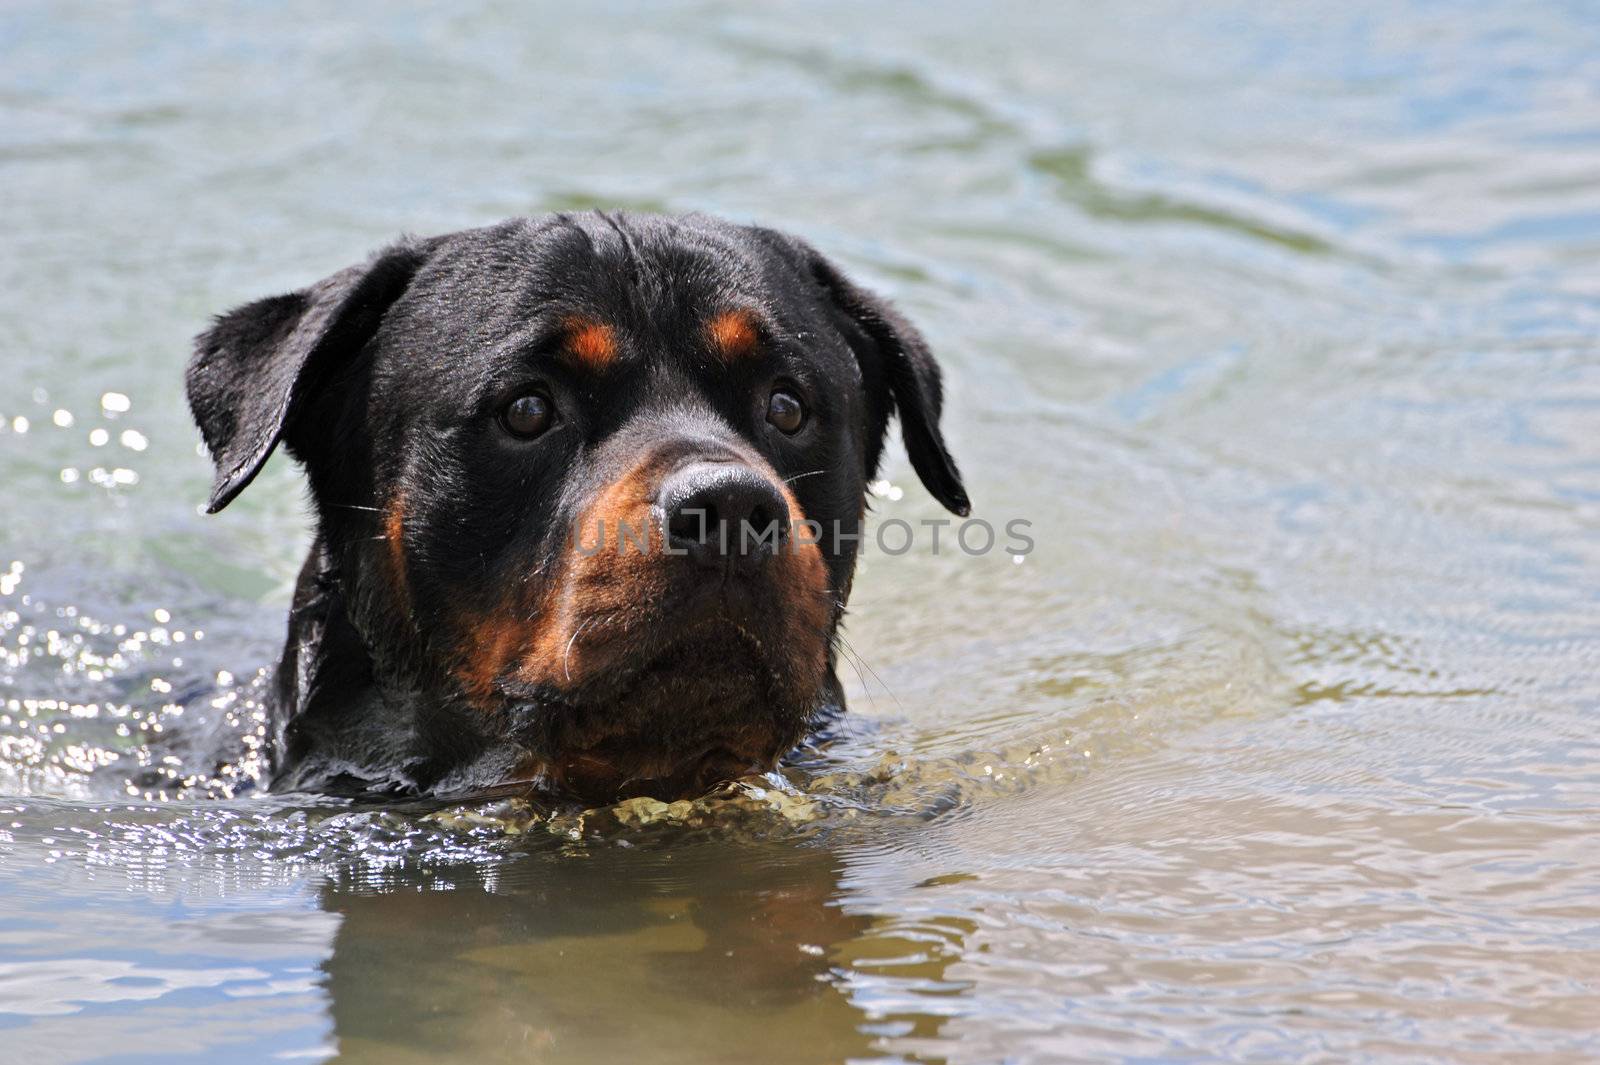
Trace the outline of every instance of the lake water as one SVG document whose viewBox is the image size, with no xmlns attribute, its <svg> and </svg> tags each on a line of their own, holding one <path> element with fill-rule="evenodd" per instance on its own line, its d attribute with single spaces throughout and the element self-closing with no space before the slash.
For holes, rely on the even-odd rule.
<svg viewBox="0 0 1600 1065">
<path fill-rule="evenodd" d="M 1600 1058 L 1600 25 L 1590 4 L 1336 3 L 585 5 L 283 4 L 201 12 L 184 5 L 9 4 L 0 15 L 0 1012 L 0 1058 L 8 1062 L 711 1062 L 1188 1060 L 1557 1062 Z M 308 527 L 297 472 L 283 458 L 222 517 L 200 516 L 210 475 L 181 398 L 188 340 L 214 312 L 318 279 L 395 237 L 586 205 L 720 213 L 799 231 L 899 303 L 927 332 L 948 371 L 948 430 L 981 518 L 1034 522 L 1031 555 L 868 554 L 851 603 L 848 726 L 776 777 L 697 803 L 548 814 L 520 804 L 373 809 L 296 796 L 239 795 L 249 762 L 214 780 L 148 741 L 180 719 L 189 735 L 249 734 Z M 940 515 L 896 449 L 875 515 L 915 521 Z"/>
</svg>

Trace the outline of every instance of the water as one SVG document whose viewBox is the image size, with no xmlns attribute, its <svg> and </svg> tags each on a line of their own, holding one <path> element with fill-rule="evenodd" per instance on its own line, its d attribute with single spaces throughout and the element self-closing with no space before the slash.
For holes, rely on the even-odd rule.
<svg viewBox="0 0 1600 1065">
<path fill-rule="evenodd" d="M 558 6 L 163 8 L 12 4 L 0 23 L 0 998 L 0 1057 L 8 1061 L 548 1061 L 1581 1060 L 1600 1055 L 1600 743 L 1600 23 L 1585 4 L 1357 3 L 1331 4 L 968 5 Z M 209 477 L 180 397 L 187 340 L 213 312 L 326 275 L 392 238 L 589 204 L 729 214 L 800 231 L 900 303 L 935 342 L 952 384 L 948 429 L 981 517 L 1032 519 L 1038 546 L 1027 558 L 869 554 L 851 604 L 850 727 L 774 779 L 692 805 L 545 814 L 522 805 L 373 809 L 292 796 L 228 796 L 249 780 L 248 759 L 217 780 L 151 742 L 182 705 L 185 736 L 248 736 L 306 534 L 297 474 L 281 459 L 221 518 L 199 516 Z M 895 452 L 878 517 L 938 516 Z"/>
</svg>

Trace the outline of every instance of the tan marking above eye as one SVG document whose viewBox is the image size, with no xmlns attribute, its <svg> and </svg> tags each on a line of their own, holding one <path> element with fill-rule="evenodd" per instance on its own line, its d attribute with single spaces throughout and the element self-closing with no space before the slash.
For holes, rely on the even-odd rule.
<svg viewBox="0 0 1600 1065">
<path fill-rule="evenodd" d="M 606 368 L 616 359 L 618 350 L 616 334 L 613 327 L 605 323 L 574 316 L 566 322 L 567 334 L 565 351 L 583 366 L 597 370 Z"/>
<path fill-rule="evenodd" d="M 720 312 L 707 322 L 706 332 L 713 351 L 721 359 L 726 361 L 747 356 L 754 352 L 758 344 L 760 335 L 755 316 L 749 311 L 738 309 Z"/>
</svg>

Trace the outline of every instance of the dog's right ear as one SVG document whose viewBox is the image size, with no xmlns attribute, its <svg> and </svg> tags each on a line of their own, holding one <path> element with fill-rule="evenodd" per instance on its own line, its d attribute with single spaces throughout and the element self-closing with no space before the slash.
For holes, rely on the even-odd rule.
<svg viewBox="0 0 1600 1065">
<path fill-rule="evenodd" d="M 249 303 L 218 317 L 212 328 L 199 336 L 185 376 L 190 407 L 216 467 L 207 512 L 214 513 L 226 506 L 257 475 L 299 411 L 334 372 L 356 358 L 377 329 L 386 311 L 406 290 L 431 249 L 427 241 L 403 241 L 377 254 L 366 264 L 343 270 L 303 290 Z"/>
</svg>

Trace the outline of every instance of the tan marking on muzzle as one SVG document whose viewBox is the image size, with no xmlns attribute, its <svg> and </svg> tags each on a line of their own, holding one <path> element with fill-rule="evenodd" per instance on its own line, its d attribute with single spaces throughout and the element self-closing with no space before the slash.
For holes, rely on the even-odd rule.
<svg viewBox="0 0 1600 1065">
<path fill-rule="evenodd" d="M 549 580 L 531 593 L 510 596 L 486 614 L 464 616 L 456 674 L 468 696 L 485 709 L 492 708 L 498 684 L 508 676 L 523 684 L 571 688 L 617 664 L 630 651 L 628 632 L 664 622 L 652 609 L 669 587 L 671 568 L 686 561 L 662 551 L 664 532 L 654 520 L 652 509 L 659 482 L 659 462 L 650 456 L 607 487 L 584 509 Z M 787 684 L 804 687 L 819 684 L 826 669 L 827 635 L 832 614 L 826 565 L 818 545 L 790 539 L 769 562 L 772 582 L 785 615 L 784 635 L 775 653 Z M 798 501 L 767 464 L 757 458 L 749 463 L 780 488 L 793 524 L 805 519 Z M 624 523 L 637 532 L 649 531 L 649 552 L 621 539 L 619 530 Z M 603 549 L 586 554 L 594 545 L 600 529 L 604 530 Z"/>
<path fill-rule="evenodd" d="M 827 667 L 827 633 L 833 614 L 828 585 L 828 571 L 819 545 L 796 536 L 806 516 L 797 499 L 789 487 L 769 468 L 765 470 L 778 486 L 788 508 L 791 542 L 785 544 L 774 562 L 778 564 L 777 581 L 785 590 L 785 599 L 793 615 L 790 627 L 815 638 L 803 640 L 790 639 L 786 642 L 785 653 L 792 675 L 797 678 L 814 678 L 818 683 Z"/>
<path fill-rule="evenodd" d="M 566 687 L 581 681 L 595 666 L 579 638 L 588 620 L 624 613 L 638 596 L 658 595 L 660 582 L 654 558 L 659 546 L 660 530 L 652 530 L 651 555 L 616 548 L 620 521 L 639 531 L 650 527 L 655 481 L 651 462 L 643 462 L 606 488 L 582 514 L 551 578 L 530 595 L 511 596 L 486 615 L 466 617 L 457 676 L 470 697 L 481 705 L 491 704 L 498 681 L 510 675 L 525 683 Z M 585 556 L 577 547 L 591 550 L 602 521 L 604 530 L 603 548 Z"/>
</svg>

